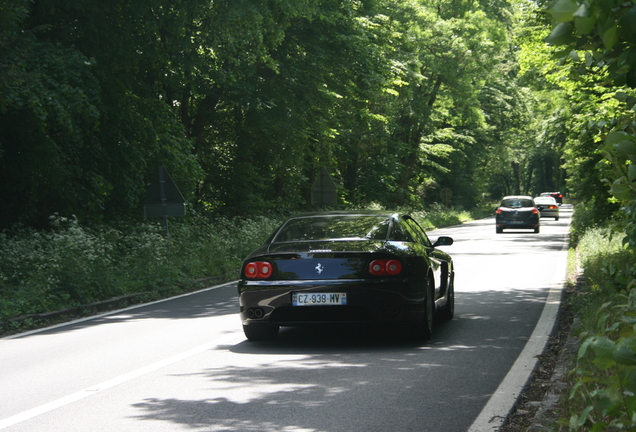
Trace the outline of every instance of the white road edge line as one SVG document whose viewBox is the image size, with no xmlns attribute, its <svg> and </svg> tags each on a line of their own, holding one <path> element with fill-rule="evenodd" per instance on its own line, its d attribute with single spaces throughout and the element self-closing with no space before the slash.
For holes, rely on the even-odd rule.
<svg viewBox="0 0 636 432">
<path fill-rule="evenodd" d="M 543 311 L 533 332 L 523 350 L 502 382 L 467 432 L 479 432 L 496 431 L 502 426 L 538 363 L 538 356 L 542 354 L 548 342 L 558 315 L 567 272 L 567 267 L 569 236 L 567 236 L 562 248 Z"/>
<path fill-rule="evenodd" d="M 1 430 L 51 411 L 93 395 L 121 384 L 180 361 L 190 357 L 204 352 L 234 340 L 241 341 L 244 335 L 235 332 L 226 335 L 206 344 L 194 348 L 184 352 L 135 370 L 128 373 L 53 401 L 23 412 L 19 414 L 0 420 L 0 430 Z"/>
<path fill-rule="evenodd" d="M 200 290 L 162 299 L 147 303 L 138 304 L 117 310 L 111 311 L 71 321 L 58 324 L 51 326 L 17 334 L 8 336 L 0 339 L 3 340 L 13 339 L 27 336 L 54 329 L 79 323 L 103 317 L 112 315 L 131 310 L 172 300 L 197 294 L 203 292 L 223 288 L 231 285 L 237 283 L 237 281 L 231 281 L 223 284 L 204 288 Z"/>
</svg>

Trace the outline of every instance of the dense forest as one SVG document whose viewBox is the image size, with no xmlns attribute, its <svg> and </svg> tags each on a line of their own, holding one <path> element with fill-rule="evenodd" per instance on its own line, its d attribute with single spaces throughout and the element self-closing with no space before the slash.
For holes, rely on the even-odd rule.
<svg viewBox="0 0 636 432">
<path fill-rule="evenodd" d="M 549 47 L 539 47 L 550 30 L 550 19 L 539 4 L 523 0 L 244 0 L 132 1 L 110 0 L 0 0 L 0 229 L 17 224 L 45 228 L 51 215 L 75 216 L 87 224 L 143 217 L 143 197 L 159 165 L 165 166 L 185 197 L 190 211 L 224 215 L 254 215 L 272 211 L 309 209 L 311 184 L 323 166 L 337 183 L 340 208 L 369 206 L 423 208 L 440 200 L 440 190 L 450 188 L 453 205 L 469 209 L 485 199 L 498 200 L 502 195 L 557 190 L 579 196 L 583 189 L 606 201 L 607 189 L 596 175 L 574 162 L 570 176 L 584 176 L 571 185 L 567 183 L 568 150 L 595 159 L 595 147 L 568 149 L 569 141 L 576 138 L 577 109 L 587 101 L 573 101 L 559 81 L 567 72 L 553 60 Z"/>
</svg>

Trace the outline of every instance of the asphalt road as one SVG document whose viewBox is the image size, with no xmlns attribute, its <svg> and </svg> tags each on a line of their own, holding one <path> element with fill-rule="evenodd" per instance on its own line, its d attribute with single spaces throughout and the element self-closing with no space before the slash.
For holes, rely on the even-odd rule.
<svg viewBox="0 0 636 432">
<path fill-rule="evenodd" d="M 181 297 L 127 309 L 0 340 L 0 429 L 7 431 L 83 431 L 209 431 L 312 432 L 463 431 L 484 432 L 496 429 L 531 371 L 536 353 L 551 328 L 551 315 L 545 312 L 557 303 L 560 284 L 565 277 L 567 233 L 572 209 L 563 208 L 560 221 L 543 220 L 540 235 L 524 229 L 496 235 L 493 218 L 428 233 L 433 240 L 440 235 L 452 235 L 456 244 L 445 248 L 456 262 L 456 318 L 437 327 L 430 343 L 418 343 L 401 337 L 394 330 L 382 331 L 351 327 L 307 328 L 283 328 L 276 342 L 252 343 L 245 340 L 238 317 L 235 283 L 226 284 Z"/>
</svg>

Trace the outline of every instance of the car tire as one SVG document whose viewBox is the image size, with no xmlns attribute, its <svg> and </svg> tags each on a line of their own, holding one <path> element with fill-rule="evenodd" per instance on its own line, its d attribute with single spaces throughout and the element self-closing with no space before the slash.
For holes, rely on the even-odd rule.
<svg viewBox="0 0 636 432">
<path fill-rule="evenodd" d="M 267 324 L 254 324 L 252 325 L 243 325 L 243 329 L 244 333 L 248 340 L 253 341 L 263 341 L 272 340 L 276 338 L 278 334 L 279 330 L 279 326 Z"/>
<path fill-rule="evenodd" d="M 534 229 L 534 233 L 540 233 L 540 227 L 538 226 Z"/>
<path fill-rule="evenodd" d="M 445 321 L 449 321 L 453 319 L 454 313 L 454 273 L 451 273 L 450 277 L 448 281 L 449 284 L 446 295 L 447 297 L 446 303 L 442 309 L 440 310 L 439 315 L 440 320 Z"/>
<path fill-rule="evenodd" d="M 559 219 L 559 217 L 555 217 L 555 221 L 558 221 Z"/>
<path fill-rule="evenodd" d="M 497 227 L 496 228 L 496 233 L 498 234 L 503 233 L 503 228 Z"/>
</svg>

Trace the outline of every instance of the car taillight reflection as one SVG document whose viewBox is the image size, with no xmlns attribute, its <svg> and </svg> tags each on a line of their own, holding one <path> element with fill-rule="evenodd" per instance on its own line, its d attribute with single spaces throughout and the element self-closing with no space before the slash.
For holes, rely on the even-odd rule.
<svg viewBox="0 0 636 432">
<path fill-rule="evenodd" d="M 273 265 L 269 262 L 263 261 L 258 262 L 251 262 L 246 265 L 244 270 L 244 274 L 246 278 L 253 279 L 266 279 L 270 277 L 273 273 Z"/>
<path fill-rule="evenodd" d="M 374 276 L 384 276 L 388 275 L 393 276 L 400 274 L 402 270 L 402 265 L 400 261 L 393 259 L 381 259 L 372 261 L 369 265 L 369 273 Z"/>
</svg>

